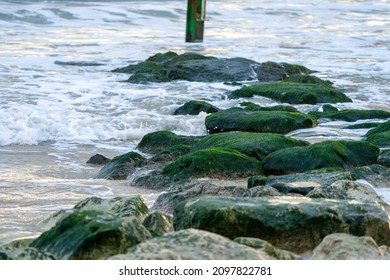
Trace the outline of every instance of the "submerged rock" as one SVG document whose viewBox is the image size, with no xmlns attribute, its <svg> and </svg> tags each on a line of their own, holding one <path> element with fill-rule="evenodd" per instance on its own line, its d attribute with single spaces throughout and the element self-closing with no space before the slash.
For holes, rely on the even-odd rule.
<svg viewBox="0 0 390 280">
<path fill-rule="evenodd" d="M 329 85 L 325 84 L 311 84 L 288 82 L 276 82 L 272 83 L 265 83 L 248 86 L 243 87 L 230 93 L 229 98 L 249 98 L 257 95 L 267 97 L 283 103 L 298 104 L 336 103 L 339 102 L 353 102 L 345 94 Z"/>
<path fill-rule="evenodd" d="M 210 56 L 205 56 L 195 53 L 188 52 L 180 55 L 173 52 L 160 53 L 150 57 L 143 62 L 122 68 L 115 69 L 114 72 L 124 73 L 128 73 L 132 74 L 128 81 L 134 83 L 161 82 L 167 82 L 175 80 L 182 80 L 204 82 L 230 82 L 239 81 L 258 80 L 263 82 L 270 81 L 277 81 L 291 74 L 309 73 L 311 71 L 305 67 L 286 63 L 279 64 L 272 62 L 259 63 L 245 58 L 218 58 Z"/>
<path fill-rule="evenodd" d="M 146 165 L 147 159 L 141 155 L 134 152 L 130 152 L 125 154 L 115 157 L 111 160 L 101 169 L 97 175 L 97 179 L 119 180 L 123 180 L 125 179 L 136 170 L 136 168 Z"/>
<path fill-rule="evenodd" d="M 363 203 L 355 201 L 336 200 L 280 197 L 254 198 L 199 197 L 180 203 L 174 211 L 174 225 L 176 230 L 194 228 L 210 231 L 233 239 L 237 237 L 253 237 L 265 240 L 277 247 L 299 253 L 312 249 L 318 245 L 326 235 L 338 232 L 348 233 L 360 236 L 365 235 L 372 236 L 378 244 L 390 245 L 389 215 L 383 207 L 375 203 Z"/>
<path fill-rule="evenodd" d="M 90 158 L 86 163 L 88 164 L 95 165 L 104 165 L 108 163 L 111 159 L 108 158 L 104 156 L 99 154 L 96 154 Z"/>
<path fill-rule="evenodd" d="M 273 259 L 262 250 L 256 250 L 247 246 L 239 244 L 219 235 L 201 230 L 191 229 L 187 229 L 169 233 L 161 237 L 154 238 L 140 244 L 131 249 L 125 254 L 115 256 L 110 258 L 112 260 L 260 260 Z"/>
<path fill-rule="evenodd" d="M 272 153 L 265 158 L 262 163 L 266 174 L 285 174 L 297 172 L 303 172 L 316 169 L 327 168 L 340 168 L 347 169 L 353 167 L 362 166 L 376 163 L 379 153 L 379 148 L 365 141 L 324 141 L 304 147 L 294 147 L 281 150 Z"/>
<path fill-rule="evenodd" d="M 213 113 L 218 111 L 220 110 L 216 107 L 204 101 L 199 101 L 194 100 L 187 102 L 182 106 L 175 110 L 174 115 L 197 115 L 201 112 L 209 113 Z"/>
<path fill-rule="evenodd" d="M 317 125 L 316 119 L 302 113 L 278 111 L 260 111 L 248 112 L 240 108 L 233 108 L 221 111 L 212 114 L 206 117 L 205 124 L 209 133 L 214 133 L 234 131 L 259 132 L 260 133 L 276 133 L 285 134 L 296 129 L 309 128 L 313 127 Z"/>
<path fill-rule="evenodd" d="M 53 256 L 57 259 L 65 259 L 88 260 L 104 259 L 114 255 L 126 252 L 128 248 L 146 240 L 151 237 L 150 233 L 146 230 L 139 220 L 133 217 L 121 217 L 98 211 L 90 210 L 85 210 L 81 211 L 75 211 L 58 223 L 52 228 L 45 232 L 29 245 L 30 246 Z"/>
<path fill-rule="evenodd" d="M 226 148 L 218 148 L 212 148 L 196 151 L 183 156 L 171 163 L 164 166 L 162 174 L 176 180 L 181 180 L 190 178 L 211 177 L 217 178 L 224 177 L 234 177 L 232 178 L 249 176 L 262 173 L 261 163 L 256 159 L 245 155 L 235 150 Z"/>
<path fill-rule="evenodd" d="M 359 237 L 343 233 L 334 233 L 326 236 L 320 244 L 314 250 L 311 259 L 316 260 L 385 260 L 383 259 L 390 260 L 390 252 L 389 247 L 385 246 L 379 247 L 375 241 L 370 236 L 363 236 Z"/>
<path fill-rule="evenodd" d="M 365 110 L 349 109 L 344 110 L 340 110 L 325 111 L 321 112 L 315 111 L 309 112 L 309 116 L 310 115 L 314 116 L 319 119 L 341 120 L 343 121 L 352 122 L 360 120 L 371 119 L 385 119 L 390 118 L 390 112 L 382 110 Z"/>
</svg>

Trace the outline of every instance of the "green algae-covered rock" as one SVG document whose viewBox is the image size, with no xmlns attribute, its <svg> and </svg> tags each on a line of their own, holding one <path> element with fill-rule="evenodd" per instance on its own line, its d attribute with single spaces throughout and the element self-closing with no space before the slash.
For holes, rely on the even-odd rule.
<svg viewBox="0 0 390 280">
<path fill-rule="evenodd" d="M 352 125 L 350 125 L 344 128 L 349 129 L 363 129 L 374 128 L 378 126 L 379 126 L 380 123 L 375 123 L 377 122 L 371 123 L 372 122 L 368 123 L 360 123 Z"/>
<path fill-rule="evenodd" d="M 219 109 L 216 107 L 204 101 L 201 101 L 193 100 L 188 102 L 187 102 L 182 106 L 175 110 L 174 115 L 198 115 L 200 112 L 211 113 L 217 112 Z"/>
<path fill-rule="evenodd" d="M 295 112 L 299 112 L 296 108 L 292 106 L 285 105 L 267 106 L 269 107 L 261 106 L 260 105 L 250 102 L 241 102 L 240 105 L 244 110 L 249 111 L 280 111 Z"/>
<path fill-rule="evenodd" d="M 389 215 L 381 205 L 373 203 L 363 203 L 356 201 L 314 199 L 293 197 L 241 198 L 215 197 L 198 197 L 180 203 L 174 211 L 174 225 L 176 230 L 191 228 L 195 228 L 216 233 L 232 239 L 239 237 L 253 237 L 262 239 L 267 241 L 276 247 L 297 253 L 301 253 L 312 249 L 319 244 L 326 235 L 338 232 L 348 233 L 360 236 L 367 235 L 372 236 L 377 243 L 386 245 L 390 244 Z"/>
<path fill-rule="evenodd" d="M 368 236 L 363 236 L 359 237 L 343 233 L 335 233 L 327 236 L 322 241 L 314 250 L 311 259 L 316 260 L 390 260 L 390 251 L 388 246 L 378 246 L 374 239 Z"/>
<path fill-rule="evenodd" d="M 316 126 L 317 122 L 315 118 L 306 115 L 302 113 L 277 111 L 262 111 L 248 112 L 240 108 L 231 108 L 231 109 L 220 111 L 207 116 L 205 122 L 206 127 L 209 133 L 214 133 L 234 131 L 259 132 L 260 133 L 267 132 L 285 134 L 296 129 L 309 128 Z"/>
<path fill-rule="evenodd" d="M 88 210 L 82 211 L 75 211 L 58 223 L 52 228 L 44 233 L 32 242 L 30 246 L 53 256 L 57 259 L 74 259 L 83 260 L 104 259 L 110 256 L 126 252 L 128 248 L 146 240 L 151 237 L 150 233 L 146 230 L 138 219 L 130 217 L 123 218 L 99 211 Z"/>
<path fill-rule="evenodd" d="M 304 147 L 296 147 L 288 148 L 274 152 L 267 156 L 263 161 L 264 172 L 267 174 L 286 174 L 296 172 L 303 172 L 316 169 L 327 168 L 342 168 L 347 169 L 353 167 L 374 164 L 379 156 L 379 148 L 365 141 L 324 141 Z"/>
<path fill-rule="evenodd" d="M 366 135 L 366 140 L 380 147 L 386 147 L 390 146 L 390 121 L 387 121 L 368 131 Z"/>
<path fill-rule="evenodd" d="M 125 254 L 114 256 L 110 260 L 259 260 L 274 259 L 261 250 L 257 250 L 247 246 L 239 244 L 219 235 L 201 230 L 191 229 L 187 229 L 169 233 L 161 237 L 151 239 L 132 248 Z"/>
<path fill-rule="evenodd" d="M 183 136 L 174 134 L 173 132 L 167 131 L 158 131 L 154 132 L 148 134 L 143 137 L 137 147 L 137 149 L 143 152 L 154 154 L 160 153 L 168 150 L 177 148 L 177 150 L 188 150 L 200 137 Z"/>
<path fill-rule="evenodd" d="M 90 158 L 86 163 L 88 164 L 95 165 L 104 165 L 108 163 L 111 159 L 108 158 L 104 156 L 99 154 L 96 154 Z"/>
<path fill-rule="evenodd" d="M 315 111 L 309 112 L 309 115 L 315 116 L 316 118 L 321 119 L 319 118 L 334 120 L 340 120 L 350 122 L 359 121 L 357 120 L 374 119 L 385 119 L 390 118 L 390 112 L 382 110 L 363 110 L 349 109 L 345 109 L 347 110 L 333 111 L 327 111 L 321 112 Z"/>
<path fill-rule="evenodd" d="M 243 177 L 262 173 L 261 163 L 256 159 L 245 155 L 233 149 L 221 148 L 208 148 L 210 149 L 199 150 L 183 156 L 164 167 L 162 174 L 177 179 L 184 179 L 192 177 Z"/>
<path fill-rule="evenodd" d="M 222 147 L 234 149 L 248 156 L 261 160 L 266 156 L 274 151 L 290 147 L 299 146 L 305 146 L 309 143 L 278 134 L 268 133 L 260 133 L 240 132 L 236 132 L 218 133 L 209 135 L 201 139 L 194 145 L 193 149 L 196 150 L 205 149 L 215 147 Z"/>
<path fill-rule="evenodd" d="M 15 240 L 9 243 L 0 246 L 0 260 L 54 260 L 53 256 L 52 256 L 34 248 L 28 246 L 35 240 L 30 238 L 28 239 L 21 239 Z"/>
<path fill-rule="evenodd" d="M 141 155 L 135 152 L 128 152 L 128 153 L 115 157 L 106 164 L 99 172 L 97 176 L 98 179 L 121 180 L 125 179 L 139 167 L 146 165 L 147 159 Z"/>
<path fill-rule="evenodd" d="M 298 104 L 336 103 L 339 102 L 349 102 L 353 101 L 340 91 L 326 84 L 309 84 L 289 82 L 275 82 L 271 83 L 265 83 L 242 87 L 242 88 L 234 91 L 228 96 L 231 98 L 249 98 L 258 95 L 273 99 L 283 103 Z"/>
<path fill-rule="evenodd" d="M 333 84 L 331 82 L 327 80 L 323 80 L 315 76 L 304 74 L 294 74 L 289 76 L 282 80 L 285 82 L 303 83 L 306 84 L 322 84 L 330 86 Z"/>
<path fill-rule="evenodd" d="M 143 222 L 144 227 L 153 235 L 151 236 L 162 236 L 167 233 L 173 231 L 173 222 L 171 217 L 159 211 L 155 211 L 146 217 Z"/>
<path fill-rule="evenodd" d="M 163 54 L 159 53 L 149 58 L 143 62 L 114 70 L 114 72 L 127 73 L 133 74 L 128 81 L 135 83 L 160 82 L 167 82 L 175 80 L 183 80 L 203 82 L 229 82 L 240 81 L 257 80 L 265 82 L 268 81 L 277 81 L 291 74 L 297 74 L 311 72 L 306 67 L 286 63 L 280 64 L 272 62 L 259 63 L 245 58 L 218 58 L 210 56 L 206 56 L 195 53 L 188 52 L 179 55 L 173 52 L 168 52 Z"/>
<path fill-rule="evenodd" d="M 378 163 L 384 166 L 389 167 L 390 167 L 390 150 L 382 150 L 378 158 Z"/>
</svg>

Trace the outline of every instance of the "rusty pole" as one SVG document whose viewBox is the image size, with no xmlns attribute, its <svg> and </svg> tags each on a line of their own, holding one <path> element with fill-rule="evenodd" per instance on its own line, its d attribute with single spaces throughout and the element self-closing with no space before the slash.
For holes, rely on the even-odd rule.
<svg viewBox="0 0 390 280">
<path fill-rule="evenodd" d="M 203 42 L 204 27 L 204 23 L 206 11 L 206 0 L 188 0 L 187 14 L 186 31 L 186 35 L 185 42 Z"/>
</svg>

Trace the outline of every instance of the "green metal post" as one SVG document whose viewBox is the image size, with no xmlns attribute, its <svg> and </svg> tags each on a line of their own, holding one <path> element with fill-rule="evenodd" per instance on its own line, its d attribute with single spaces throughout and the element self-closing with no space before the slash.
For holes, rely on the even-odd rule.
<svg viewBox="0 0 390 280">
<path fill-rule="evenodd" d="M 203 42 L 204 26 L 206 4 L 206 0 L 188 0 L 187 14 L 186 31 L 186 42 Z"/>
</svg>

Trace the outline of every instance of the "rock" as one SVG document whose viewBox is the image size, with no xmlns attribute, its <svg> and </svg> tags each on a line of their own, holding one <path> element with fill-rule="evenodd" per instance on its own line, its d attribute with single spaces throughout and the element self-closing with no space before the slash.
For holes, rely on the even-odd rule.
<svg viewBox="0 0 390 280">
<path fill-rule="evenodd" d="M 158 131 L 156 132 L 150 133 L 144 136 L 141 140 L 137 147 L 137 149 L 143 152 L 147 153 L 156 154 L 161 153 L 167 151 L 172 151 L 172 149 L 176 149 L 180 151 L 190 150 L 192 146 L 197 142 L 200 137 L 185 136 L 177 135 L 172 132 L 166 131 Z"/>
<path fill-rule="evenodd" d="M 335 181 L 330 187 L 317 187 L 308 193 L 306 197 L 315 198 L 341 199 L 344 200 L 354 200 L 362 202 L 377 203 L 384 205 L 386 204 L 377 194 L 372 188 L 368 186 L 358 182 L 346 180 Z"/>
<path fill-rule="evenodd" d="M 349 109 L 344 110 L 336 111 L 322 111 L 324 112 L 312 111 L 307 114 L 314 116 L 319 119 L 341 120 L 343 121 L 352 122 L 360 120 L 371 119 L 385 119 L 390 118 L 390 112 L 382 110 L 365 110 Z"/>
<path fill-rule="evenodd" d="M 103 212 L 91 210 L 86 210 L 82 211 L 75 211 L 58 223 L 48 231 L 45 232 L 29 245 L 31 247 L 37 249 L 53 256 L 57 259 L 65 259 L 88 260 L 104 259 L 114 255 L 124 253 L 128 248 L 146 240 L 151 237 L 150 233 L 144 228 L 139 220 L 133 217 L 120 217 L 111 215 Z"/>
<path fill-rule="evenodd" d="M 263 160 L 265 156 L 277 150 L 297 146 L 307 146 L 308 143 L 278 134 L 266 133 L 262 133 L 238 132 L 234 132 L 220 133 L 209 135 L 201 139 L 193 146 L 193 150 L 208 149 L 206 148 L 221 147 L 228 148 L 236 150 L 248 156 L 253 157 L 259 160 Z"/>
<path fill-rule="evenodd" d="M 322 106 L 323 112 L 338 112 L 339 110 L 335 107 L 329 104 L 326 104 Z"/>
<path fill-rule="evenodd" d="M 130 216 L 138 218 L 139 220 L 143 220 L 145 218 L 149 215 L 149 211 L 146 203 L 143 197 L 139 195 L 131 195 L 133 196 L 119 197 L 115 197 L 111 199 L 104 199 L 97 197 L 90 197 L 83 200 L 76 204 L 73 210 L 92 210 L 99 211 L 111 214 L 115 216 L 124 217 L 128 217 Z"/>
<path fill-rule="evenodd" d="M 173 222 L 171 217 L 159 211 L 155 211 L 146 217 L 143 222 L 143 226 L 153 235 L 151 236 L 162 236 L 165 234 L 174 230 L 173 226 Z"/>
<path fill-rule="evenodd" d="M 97 175 L 97 179 L 119 180 L 123 180 L 125 179 L 136 170 L 136 168 L 146 165 L 147 159 L 141 155 L 135 152 L 128 152 L 128 153 L 115 157 L 101 169 Z"/>
<path fill-rule="evenodd" d="M 169 233 L 161 237 L 151 239 L 132 248 L 125 254 L 115 256 L 110 258 L 112 260 L 244 260 L 264 260 L 272 258 L 260 250 L 256 250 L 247 246 L 239 244 L 216 234 L 204 231 L 193 229 L 187 229 Z"/>
<path fill-rule="evenodd" d="M 245 111 L 278 111 L 295 112 L 299 112 L 295 107 L 286 105 L 280 105 L 264 107 L 254 103 L 250 102 L 241 102 L 240 105 Z"/>
<path fill-rule="evenodd" d="M 268 242 L 267 241 L 256 238 L 244 237 L 239 237 L 234 239 L 235 242 L 251 247 L 255 249 L 259 249 L 263 251 L 272 257 L 279 260 L 302 260 L 302 257 L 291 252 L 284 250 L 277 249 Z"/>
<path fill-rule="evenodd" d="M 290 75 L 284 79 L 282 80 L 285 82 L 303 83 L 306 84 L 324 84 L 329 86 L 333 85 L 331 84 L 333 83 L 327 80 L 323 80 L 315 76 L 304 74 L 292 74 L 294 75 Z"/>
<path fill-rule="evenodd" d="M 361 179 L 366 181 L 376 188 L 390 188 L 390 169 L 380 165 L 376 164 L 372 165 L 359 167 L 353 170 L 353 173 L 356 179 Z"/>
<path fill-rule="evenodd" d="M 366 135 L 366 140 L 380 147 L 386 147 L 390 146 L 390 121 L 387 121 L 368 131 Z"/>
<path fill-rule="evenodd" d="M 390 150 L 382 150 L 378 158 L 378 163 L 384 166 L 389 167 L 390 167 Z"/>
<path fill-rule="evenodd" d="M 88 164 L 95 165 L 104 165 L 108 163 L 111 159 L 108 158 L 104 156 L 99 154 L 96 154 L 90 158 L 86 163 Z"/>
<path fill-rule="evenodd" d="M 243 87 L 230 93 L 229 98 L 249 98 L 258 95 L 270 98 L 283 103 L 298 104 L 336 103 L 339 102 L 353 102 L 345 94 L 329 85 L 321 84 L 309 84 L 289 82 L 274 82 L 272 83 L 265 83 L 248 86 Z"/>
<path fill-rule="evenodd" d="M 376 161 L 379 155 L 379 148 L 365 141 L 324 141 L 304 147 L 295 147 L 279 150 L 272 153 L 265 158 L 262 163 L 266 174 L 285 174 L 297 172 L 303 172 L 316 169 L 327 168 L 348 168 L 367 165 L 376 163 Z"/>
<path fill-rule="evenodd" d="M 378 244 L 390 245 L 389 215 L 380 204 L 340 200 L 314 199 L 293 197 L 241 198 L 217 197 L 198 197 L 180 203 L 176 208 L 174 214 L 174 226 L 176 230 L 195 228 L 216 233 L 232 239 L 239 237 L 256 237 L 270 242 L 273 246 L 298 253 L 304 252 L 317 246 L 326 235 L 338 232 L 348 233 L 360 236 L 365 235 L 372 236 Z"/>
<path fill-rule="evenodd" d="M 202 101 L 197 101 L 193 100 L 188 102 L 187 102 L 182 106 L 175 110 L 174 115 L 197 115 L 201 112 L 209 113 L 213 113 L 218 111 L 220 110 L 216 107 L 206 102 Z"/>
<path fill-rule="evenodd" d="M 53 257 L 38 250 L 34 248 L 28 246 L 32 243 L 34 239 L 21 239 L 13 241 L 10 243 L 0 246 L 0 260 L 53 260 Z"/>
<path fill-rule="evenodd" d="M 325 237 L 321 243 L 314 250 L 311 259 L 316 260 L 377 260 L 382 259 L 390 260 L 390 252 L 383 247 L 379 247 L 375 241 L 371 237 L 367 236 L 363 236 L 359 237 L 348 234 L 342 233 L 335 233 L 329 235 Z"/>
<path fill-rule="evenodd" d="M 211 134 L 220 132 L 239 131 L 266 133 L 276 133 L 285 134 L 294 130 L 313 127 L 317 125 L 317 120 L 302 113 L 278 111 L 260 111 L 248 112 L 240 108 L 230 108 L 232 109 L 222 110 L 206 117 L 205 124 L 207 129 Z"/>
<path fill-rule="evenodd" d="M 217 178 L 229 177 L 236 178 L 254 175 L 262 173 L 261 163 L 256 159 L 245 155 L 233 149 L 222 148 L 216 147 L 218 148 L 212 148 L 196 151 L 183 156 L 171 163 L 164 166 L 162 174 L 176 180 L 184 180 L 190 178 L 210 177 Z"/>
<path fill-rule="evenodd" d="M 327 187 L 331 186 L 335 182 L 341 180 L 353 180 L 354 178 L 351 172 L 339 171 L 331 171 L 324 169 L 326 170 L 315 170 L 309 171 L 302 173 L 298 173 L 285 175 L 275 176 L 255 176 L 248 178 L 248 187 L 249 189 L 253 188 L 257 186 L 268 186 L 272 187 L 278 185 L 286 186 L 287 193 L 299 193 L 305 195 L 315 188 L 318 187 Z"/>
<path fill-rule="evenodd" d="M 173 52 L 168 52 L 163 54 L 159 53 L 149 58 L 143 62 L 114 70 L 114 72 L 127 73 L 133 74 L 128 81 L 134 83 L 161 82 L 167 82 L 175 80 L 183 80 L 203 82 L 223 82 L 246 81 L 256 79 L 260 81 L 277 81 L 290 74 L 297 74 L 311 72 L 306 67 L 284 63 L 280 64 L 272 62 L 258 63 L 252 60 L 241 58 L 219 58 L 192 53 L 186 53 L 179 55 Z"/>
<path fill-rule="evenodd" d="M 373 123 L 369 122 L 371 123 L 362 123 L 351 125 L 344 128 L 346 129 L 362 129 L 373 128 L 377 127 L 380 123 Z"/>
</svg>

